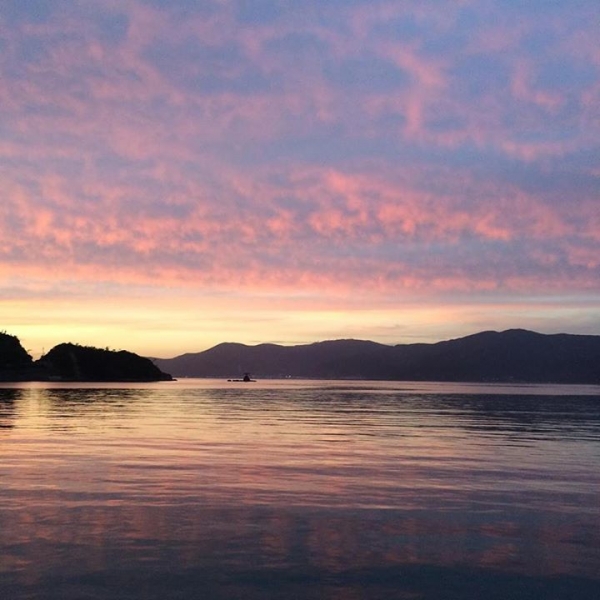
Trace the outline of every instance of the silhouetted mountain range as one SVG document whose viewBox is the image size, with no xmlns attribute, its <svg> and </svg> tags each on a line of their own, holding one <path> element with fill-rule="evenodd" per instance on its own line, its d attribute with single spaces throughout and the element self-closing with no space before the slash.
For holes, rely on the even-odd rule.
<svg viewBox="0 0 600 600">
<path fill-rule="evenodd" d="M 430 344 L 385 345 L 369 341 L 351 340 L 340 340 L 293 346 L 263 344 L 255 346 L 233 343 L 223 343 L 203 352 L 186 354 L 169 359 L 153 359 L 156 365 L 178 377 L 231 377 L 250 371 L 255 378 L 277 378 L 281 377 L 349 379 L 486 382 L 577 383 L 600 384 L 600 336 L 561 334 L 548 335 L 515 329 L 502 332 L 488 331 L 457 339 Z"/>
<path fill-rule="evenodd" d="M 600 336 L 562 334 L 546 335 L 524 330 L 509 330 L 502 332 L 488 331 L 457 339 L 428 344 L 387 345 L 362 340 L 339 340 L 292 346 L 265 344 L 255 346 L 233 343 L 223 343 L 203 352 L 186 354 L 170 359 L 148 359 L 126 351 L 113 351 L 71 344 L 59 344 L 36 362 L 32 359 L 15 336 L 0 332 L 0 380 L 8 381 L 47 380 L 77 381 L 158 381 L 171 379 L 170 373 L 179 377 L 238 377 L 247 371 L 257 378 L 301 378 L 487 382 L 574 383 L 600 384 Z"/>
<path fill-rule="evenodd" d="M 130 352 L 101 349 L 73 344 L 59 344 L 35 362 L 22 346 L 18 338 L 4 333 L 0 333 L 0 381 L 48 381 L 46 380 L 103 382 L 112 381 L 155 381 L 172 380 L 171 376 L 163 372 L 149 359 Z"/>
</svg>

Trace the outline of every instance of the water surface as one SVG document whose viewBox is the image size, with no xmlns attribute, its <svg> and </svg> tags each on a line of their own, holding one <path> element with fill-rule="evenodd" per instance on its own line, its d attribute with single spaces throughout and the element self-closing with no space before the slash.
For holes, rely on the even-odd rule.
<svg viewBox="0 0 600 600">
<path fill-rule="evenodd" d="M 207 380 L 184 380 L 157 384 L 109 385 L 26 384 L 0 387 L 0 597 L 62 599 L 294 598 L 347 600 L 383 598 L 552 598 L 600 598 L 600 388 L 589 386 L 531 386 L 309 381 L 272 381 L 247 384 Z"/>
</svg>

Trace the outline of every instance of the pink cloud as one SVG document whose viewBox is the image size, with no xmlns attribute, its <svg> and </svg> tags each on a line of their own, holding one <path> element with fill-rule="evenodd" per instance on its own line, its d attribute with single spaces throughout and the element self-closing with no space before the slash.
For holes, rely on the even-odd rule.
<svg viewBox="0 0 600 600">
<path fill-rule="evenodd" d="M 495 172 L 533 168 L 526 176 L 539 177 L 561 165 L 552 160 L 596 147 L 598 84 L 568 94 L 560 85 L 555 92 L 539 85 L 540 61 L 517 48 L 532 26 L 530 22 L 506 39 L 507 23 L 493 26 L 446 51 L 431 51 L 432 39 L 399 40 L 374 33 L 389 19 L 408 13 L 440 34 L 450 35 L 461 7 L 443 8 L 444 18 L 420 3 L 407 8 L 391 3 L 342 10 L 341 18 L 353 34 L 307 19 L 303 24 L 278 22 L 240 28 L 229 5 L 213 14 L 180 21 L 171 14 L 137 2 L 111 3 L 110 12 L 125 11 L 129 27 L 119 44 L 101 40 L 93 26 L 77 15 L 24 31 L 7 32 L 9 61 L 24 69 L 22 78 L 11 73 L 0 92 L 0 108 L 8 126 L 0 150 L 7 166 L 2 166 L 0 228 L 3 273 L 68 278 L 149 284 L 159 281 L 191 287 L 308 290 L 348 293 L 360 286 L 383 295 L 409 291 L 523 290 L 597 287 L 598 201 L 574 191 L 561 203 L 552 192 Z M 394 65 L 407 81 L 393 89 L 347 88 L 328 79 L 327 70 L 363 55 Z M 510 84 L 504 88 L 499 80 L 464 91 L 473 80 L 459 61 L 499 53 Z M 309 39 L 303 70 L 294 72 L 284 54 L 270 49 L 299 31 Z M 147 50 L 160 43 L 182 61 L 181 71 L 198 78 L 194 86 L 151 61 Z M 547 132 L 549 115 L 557 118 L 572 99 L 581 100 L 582 127 Z M 25 34 L 49 46 L 38 62 L 19 64 L 17 47 Z M 568 46 L 569 56 L 600 64 L 589 40 Z M 271 85 L 244 88 L 245 70 L 266 78 Z M 189 62 L 176 44 L 187 39 L 201 57 Z M 223 65 L 217 83 L 208 76 L 219 70 L 202 53 Z M 309 45 L 320 41 L 327 56 L 315 56 Z"/>
<path fill-rule="evenodd" d="M 366 274 L 369 285 L 437 289 L 488 289 L 501 285 L 493 277 L 474 272 L 470 280 L 463 271 L 449 274 L 447 262 L 441 265 L 445 275 L 437 274 L 433 264 L 411 265 L 410 254 L 392 266 L 383 261 L 359 258 L 359 249 L 369 248 L 377 254 L 379 248 L 434 243 L 455 247 L 468 237 L 482 241 L 555 240 L 560 249 L 564 236 L 578 235 L 566 209 L 553 208 L 534 196 L 512 188 L 476 181 L 466 171 L 435 173 L 444 192 L 430 193 L 425 182 L 431 174 L 414 168 L 389 171 L 380 168 L 351 173 L 333 168 L 283 170 L 277 174 L 283 183 L 273 184 L 272 170 L 232 171 L 215 162 L 213 175 L 220 189 L 188 178 L 189 174 L 176 167 L 170 169 L 167 159 L 147 172 L 152 183 L 169 190 L 167 197 L 153 191 L 143 179 L 129 179 L 127 172 L 110 182 L 92 170 L 75 178 L 47 173 L 34 177 L 42 196 L 8 179 L 3 189 L 13 202 L 4 206 L 4 218 L 17 218 L 21 224 L 21 236 L 10 248 L 20 251 L 19 269 L 37 261 L 45 265 L 58 260 L 68 272 L 82 276 L 86 268 L 117 280 L 150 281 L 159 269 L 168 272 L 167 279 L 229 286 L 231 281 L 250 286 L 307 285 L 325 286 L 354 285 Z M 319 249 L 332 242 L 346 246 L 346 256 L 321 256 Z M 280 265 L 269 262 L 274 256 L 294 256 L 293 260 Z M 115 269 L 115 252 L 127 254 L 129 259 Z M 96 252 L 81 255 L 81 247 L 96 246 Z M 294 198 L 286 207 L 278 205 L 283 197 Z M 594 268 L 593 262 L 587 261 L 587 269 Z M 11 239 L 9 229 L 5 229 L 6 239 Z M 521 281 L 516 276 L 503 281 Z"/>
</svg>

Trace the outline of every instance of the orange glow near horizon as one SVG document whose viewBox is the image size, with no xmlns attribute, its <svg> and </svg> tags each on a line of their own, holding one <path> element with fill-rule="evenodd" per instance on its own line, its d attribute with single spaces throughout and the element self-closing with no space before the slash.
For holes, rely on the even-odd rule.
<svg viewBox="0 0 600 600">
<path fill-rule="evenodd" d="M 566 306 L 563 301 L 552 304 L 536 302 L 481 305 L 407 302 L 402 306 L 364 306 L 328 301 L 288 299 L 273 300 L 266 297 L 197 297 L 189 295 L 171 298 L 96 298 L 69 300 L 24 300 L 0 303 L 5 332 L 17 336 L 30 354 L 36 359 L 59 343 L 69 342 L 98 347 L 129 350 L 145 356 L 168 358 L 188 352 L 198 352 L 223 342 L 237 342 L 252 345 L 267 343 L 290 345 L 345 338 L 366 339 L 392 345 L 422 342 L 430 343 L 463 336 L 487 329 L 529 328 L 546 333 L 564 332 L 560 325 L 566 321 L 573 324 L 569 333 L 586 333 L 589 326 L 586 319 L 590 309 L 580 305 Z"/>
</svg>

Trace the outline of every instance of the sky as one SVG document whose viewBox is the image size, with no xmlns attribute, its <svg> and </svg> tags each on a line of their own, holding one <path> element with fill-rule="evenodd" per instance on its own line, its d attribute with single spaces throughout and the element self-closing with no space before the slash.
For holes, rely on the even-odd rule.
<svg viewBox="0 0 600 600">
<path fill-rule="evenodd" d="M 35 358 L 62 341 L 131 351 L 162 358 L 203 350 L 223 341 L 294 344 L 341 338 L 369 339 L 388 344 L 440 341 L 481 331 L 521 327 L 545 333 L 600 333 L 600 2 L 591 0 L 0 0 L 0 329 L 17 336 Z"/>
</svg>

